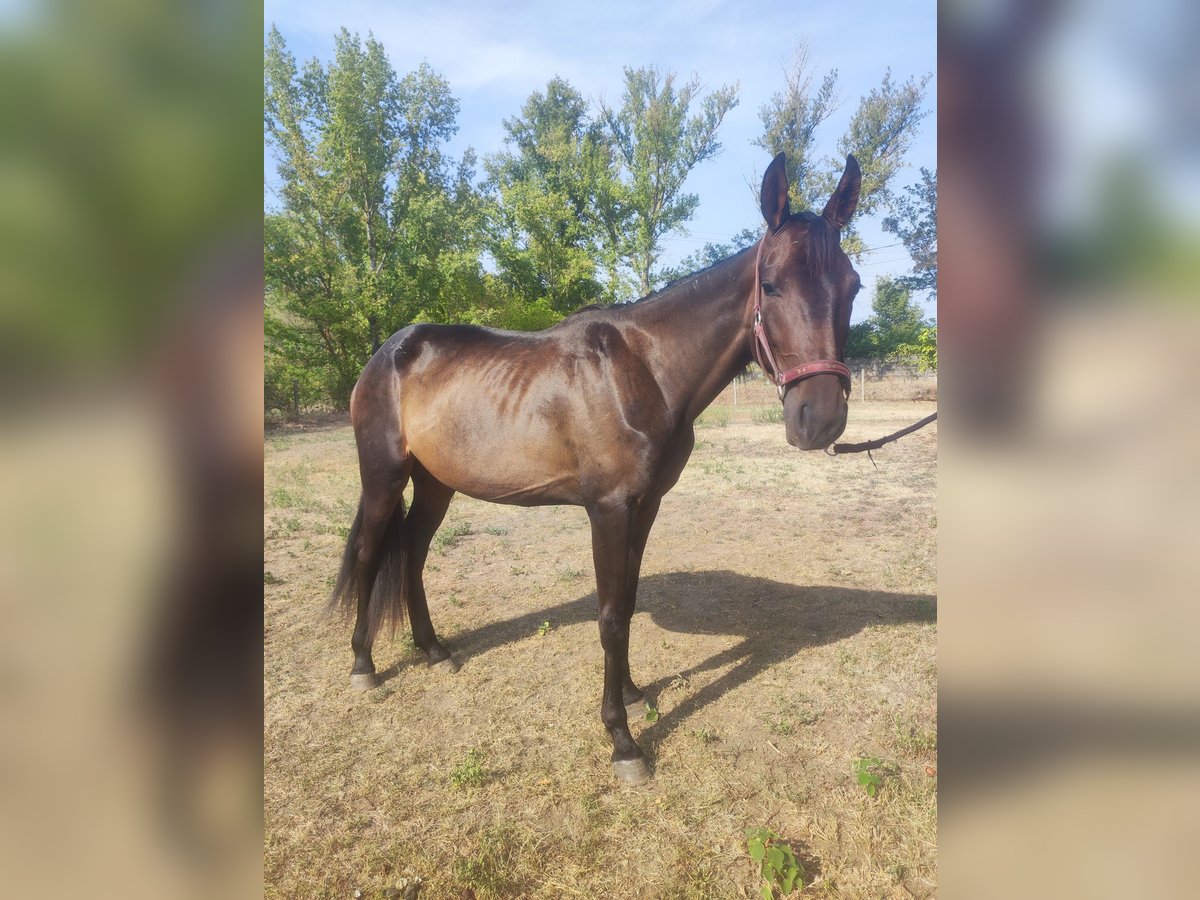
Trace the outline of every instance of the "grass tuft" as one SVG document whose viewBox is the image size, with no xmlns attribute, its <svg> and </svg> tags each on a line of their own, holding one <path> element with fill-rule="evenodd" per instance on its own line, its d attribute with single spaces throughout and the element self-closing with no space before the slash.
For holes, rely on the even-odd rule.
<svg viewBox="0 0 1200 900">
<path fill-rule="evenodd" d="M 455 545 L 459 539 L 472 533 L 470 522 L 463 521 L 444 526 L 437 531 L 432 542 L 433 548 L 437 553 L 443 553 L 447 549 Z"/>
<path fill-rule="evenodd" d="M 450 774 L 450 780 L 453 786 L 461 790 L 482 787 L 487 776 L 487 772 L 482 765 L 482 754 L 473 747 L 453 769 Z"/>
</svg>

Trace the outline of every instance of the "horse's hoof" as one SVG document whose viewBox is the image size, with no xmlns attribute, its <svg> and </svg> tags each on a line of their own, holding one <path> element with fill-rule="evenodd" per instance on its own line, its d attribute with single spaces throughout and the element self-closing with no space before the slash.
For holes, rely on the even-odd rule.
<svg viewBox="0 0 1200 900">
<path fill-rule="evenodd" d="M 429 663 L 429 668 L 433 671 L 445 674 L 452 674 L 457 672 L 461 668 L 459 663 L 451 657 L 448 657 L 439 661 Z"/>
<path fill-rule="evenodd" d="M 370 690 L 376 687 L 382 682 L 377 673 L 356 673 L 350 675 L 350 686 L 352 690 L 359 691 L 365 691 Z"/>
<path fill-rule="evenodd" d="M 651 778 L 651 773 L 648 765 L 644 757 L 630 760 L 617 760 L 612 763 L 614 774 L 619 782 L 632 786 L 636 786 L 648 782 Z"/>
</svg>

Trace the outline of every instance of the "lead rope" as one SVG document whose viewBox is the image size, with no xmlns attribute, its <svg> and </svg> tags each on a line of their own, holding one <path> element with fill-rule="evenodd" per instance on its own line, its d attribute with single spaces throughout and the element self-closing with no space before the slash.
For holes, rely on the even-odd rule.
<svg viewBox="0 0 1200 900">
<path fill-rule="evenodd" d="M 877 449 L 906 435 L 919 430 L 937 419 L 937 413 L 935 412 L 909 426 L 884 437 L 860 443 L 835 443 L 831 449 L 827 449 L 828 455 L 835 455 L 867 451 L 874 465 L 874 461 L 870 454 L 870 450 Z"/>
</svg>

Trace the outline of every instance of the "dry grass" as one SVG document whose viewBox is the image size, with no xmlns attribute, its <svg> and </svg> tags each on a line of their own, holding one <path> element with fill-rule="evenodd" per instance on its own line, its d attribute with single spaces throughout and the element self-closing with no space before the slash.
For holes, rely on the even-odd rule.
<svg viewBox="0 0 1200 900">
<path fill-rule="evenodd" d="M 633 725 L 656 775 L 644 789 L 621 788 L 611 779 L 609 740 L 598 717 L 601 669 L 587 517 L 576 508 L 518 509 L 455 498 L 425 577 L 435 626 L 464 666 L 454 677 L 429 672 L 405 634 L 375 648 L 384 686 L 365 696 L 348 691 L 349 628 L 320 614 L 359 493 L 353 436 L 343 423 L 269 434 L 266 442 L 266 881 L 270 897 L 380 897 L 404 877 L 422 877 L 421 897 L 754 897 L 760 881 L 745 852 L 745 829 L 768 824 L 791 844 L 806 869 L 804 895 L 893 897 L 932 896 L 935 878 L 936 767 L 935 556 L 935 428 L 927 429 L 874 454 L 834 458 L 790 449 L 778 424 L 754 424 L 741 406 L 726 425 L 702 428 L 696 452 L 676 489 L 665 499 L 647 550 L 631 642 L 631 665 L 662 717 Z M 927 414 L 931 405 L 854 403 L 846 441 L 879 436 Z M 855 782 L 851 767 L 864 755 L 885 759 L 894 771 L 873 799 Z"/>
</svg>

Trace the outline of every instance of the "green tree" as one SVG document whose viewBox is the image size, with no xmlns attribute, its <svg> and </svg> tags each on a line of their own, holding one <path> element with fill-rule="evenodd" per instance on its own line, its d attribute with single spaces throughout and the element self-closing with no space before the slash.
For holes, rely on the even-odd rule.
<svg viewBox="0 0 1200 900">
<path fill-rule="evenodd" d="M 862 96 L 848 126 L 836 144 L 837 154 L 816 158 L 820 127 L 838 106 L 836 69 L 828 72 L 817 85 L 806 45 L 799 45 L 790 68 L 784 71 L 785 87 L 759 110 L 764 131 L 754 143 L 773 155 L 784 151 L 788 157 L 788 172 L 794 209 L 818 209 L 837 186 L 848 153 L 858 158 L 863 175 L 856 217 L 873 216 L 891 201 L 891 183 L 904 166 L 906 156 L 928 111 L 922 108 L 930 74 L 896 84 L 889 69 L 878 86 Z M 843 247 L 850 256 L 860 260 L 866 249 L 853 223 L 843 231 Z"/>
<path fill-rule="evenodd" d="M 934 300 L 937 295 L 937 175 L 922 167 L 920 181 L 905 188 L 904 193 L 895 199 L 892 205 L 892 213 L 882 221 L 883 229 L 901 239 L 913 261 L 912 274 L 896 279 L 899 283 L 913 291 L 927 291 Z"/>
<path fill-rule="evenodd" d="M 926 320 L 919 305 L 912 300 L 911 290 L 894 279 L 880 278 L 876 281 L 872 305 L 872 315 L 867 319 L 851 327 L 847 342 L 846 353 L 848 358 L 897 359 L 913 357 L 926 358 L 932 348 L 932 367 L 936 368 L 936 326 Z"/>
<path fill-rule="evenodd" d="M 483 208 L 471 186 L 475 159 L 470 151 L 455 163 L 442 150 L 455 131 L 458 105 L 444 79 L 425 65 L 399 79 L 380 43 L 370 36 L 364 42 L 344 29 L 336 36 L 334 57 L 327 67 L 314 59 L 300 70 L 277 29 L 270 30 L 264 59 L 264 115 L 266 136 L 278 155 L 280 209 L 267 215 L 265 223 L 265 270 L 270 301 L 266 310 L 268 373 L 284 371 L 272 358 L 318 370 L 330 398 L 344 405 L 363 365 L 384 337 L 416 317 L 442 321 L 470 320 L 483 293 L 484 279 L 479 264 Z"/>
<path fill-rule="evenodd" d="M 915 361 L 919 371 L 937 370 L 937 329 L 935 324 L 929 324 L 921 328 L 914 343 L 899 344 L 895 352 L 895 356 L 900 359 L 910 359 Z"/>
<path fill-rule="evenodd" d="M 876 357 L 877 338 L 875 325 L 869 319 L 850 326 L 845 349 L 845 355 L 847 359 L 871 359 Z"/>
<path fill-rule="evenodd" d="M 494 237 L 489 247 L 505 286 L 515 299 L 539 303 L 560 315 L 604 298 L 606 291 L 599 278 L 607 229 L 600 214 L 599 197 L 613 191 L 617 168 L 597 126 L 589 119 L 587 102 L 563 79 L 553 78 L 544 91 L 531 94 L 518 117 L 504 120 L 506 150 L 489 157 L 485 164 L 495 201 Z"/>
<path fill-rule="evenodd" d="M 796 46 L 791 64 L 783 70 L 785 89 L 776 93 L 758 111 L 764 132 L 751 143 L 762 148 L 772 157 L 781 152 L 785 153 L 791 208 L 795 210 L 819 208 L 818 186 L 824 182 L 820 175 L 820 161 L 817 157 L 817 133 L 820 126 L 841 105 L 836 90 L 838 74 L 836 69 L 829 70 L 816 85 L 808 45 L 800 41 Z"/>
<path fill-rule="evenodd" d="M 700 198 L 682 190 L 688 174 L 701 162 L 716 155 L 722 148 L 715 135 L 725 115 L 737 104 L 738 86 L 724 86 L 702 98 L 698 77 L 677 85 L 675 72 L 661 73 L 655 66 L 636 69 L 626 67 L 623 101 L 619 110 L 600 102 L 600 114 L 622 166 L 622 187 L 613 191 L 610 203 L 628 213 L 627 239 L 614 248 L 633 271 L 642 296 L 649 293 L 660 276 L 654 271 L 662 252 L 662 237 L 682 227 L 694 214 Z M 698 112 L 692 113 L 693 103 L 698 105 Z"/>
<path fill-rule="evenodd" d="M 886 206 L 892 195 L 890 186 L 895 177 L 906 164 L 905 157 L 917 134 L 920 123 L 929 115 L 929 111 L 921 108 L 925 98 L 925 89 L 932 75 L 909 79 L 902 84 L 893 83 L 890 68 L 878 87 L 863 96 L 846 132 L 837 142 L 838 155 L 827 160 L 817 195 L 824 198 L 836 188 L 846 154 L 856 155 L 862 169 L 862 185 L 858 206 L 858 216 L 870 216 Z"/>
</svg>

